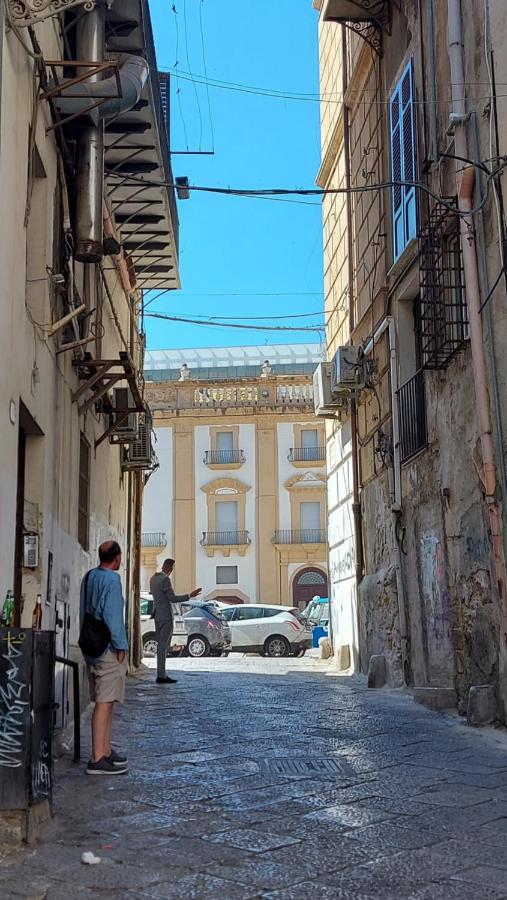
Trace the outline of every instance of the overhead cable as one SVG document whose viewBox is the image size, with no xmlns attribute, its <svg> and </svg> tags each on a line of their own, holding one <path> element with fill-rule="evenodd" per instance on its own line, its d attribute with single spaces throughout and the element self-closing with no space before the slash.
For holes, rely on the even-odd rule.
<svg viewBox="0 0 507 900">
<path fill-rule="evenodd" d="M 159 313 L 145 313 L 145 316 L 162 320 L 179 322 L 188 324 L 218 328 L 220 327 L 230 329 L 252 330 L 257 331 L 279 331 L 302 332 L 324 332 L 324 326 L 303 326 L 299 327 L 293 326 L 270 326 L 262 325 L 230 324 L 225 322 L 205 321 Z"/>
<path fill-rule="evenodd" d="M 462 211 L 452 202 L 440 196 L 423 182 L 403 180 L 392 180 L 356 186 L 333 188 L 317 188 L 305 189 L 289 188 L 245 189 L 195 185 L 188 185 L 190 191 L 240 197 L 260 197 L 313 196 L 320 197 L 377 192 L 381 190 L 390 190 L 396 187 L 414 188 L 430 196 L 438 203 L 457 216 L 471 217 L 485 206 L 488 198 L 491 181 L 501 173 L 507 166 L 507 158 L 502 156 L 502 162 L 486 176 L 486 189 L 484 196 L 476 207 L 469 211 Z M 177 189 L 177 185 L 171 182 L 147 179 L 134 175 L 128 175 L 128 180 L 133 183 Z M 124 176 L 108 169 L 106 175 L 113 177 L 122 177 L 126 180 Z M 470 160 L 469 165 L 484 170 L 483 164 L 478 164 Z"/>
</svg>

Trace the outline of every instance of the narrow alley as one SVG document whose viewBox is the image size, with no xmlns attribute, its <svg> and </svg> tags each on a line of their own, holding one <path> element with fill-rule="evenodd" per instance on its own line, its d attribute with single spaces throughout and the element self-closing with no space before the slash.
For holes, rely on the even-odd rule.
<svg viewBox="0 0 507 900">
<path fill-rule="evenodd" d="M 257 898 L 412 898 L 432 900 L 472 897 L 479 900 L 507 897 L 507 737 L 504 731 L 468 729 L 459 717 L 433 713 L 416 704 L 408 693 L 367 691 L 363 680 L 340 678 L 318 659 L 264 660 L 233 655 L 228 659 L 179 660 L 171 663 L 179 682 L 169 689 L 154 684 L 152 671 L 129 681 L 127 701 L 118 714 L 117 744 L 129 754 L 131 774 L 96 784 L 66 758 L 57 763 L 54 821 L 43 844 L 6 858 L 0 878 L 0 897 L 60 900 L 95 898 Z M 88 850 L 102 859 L 98 865 L 83 866 L 80 856 Z M 88 752 L 88 733 L 84 735 L 83 760 Z"/>
</svg>

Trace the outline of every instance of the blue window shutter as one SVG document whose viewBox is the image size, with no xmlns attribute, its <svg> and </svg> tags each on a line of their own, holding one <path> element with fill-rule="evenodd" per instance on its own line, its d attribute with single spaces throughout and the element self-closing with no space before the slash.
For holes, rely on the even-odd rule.
<svg viewBox="0 0 507 900">
<path fill-rule="evenodd" d="M 410 60 L 391 96 L 390 103 L 391 151 L 391 173 L 393 181 L 416 181 L 413 73 L 412 60 Z M 415 186 L 398 186 L 393 187 L 393 235 L 394 259 L 396 260 L 410 241 L 417 235 L 417 202 Z"/>
</svg>

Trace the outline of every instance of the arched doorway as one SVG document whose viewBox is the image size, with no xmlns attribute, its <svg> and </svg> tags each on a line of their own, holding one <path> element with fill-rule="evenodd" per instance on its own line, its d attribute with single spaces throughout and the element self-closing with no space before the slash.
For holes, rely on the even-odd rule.
<svg viewBox="0 0 507 900">
<path fill-rule="evenodd" d="M 311 599 L 316 596 L 323 597 L 328 597 L 328 583 L 327 576 L 321 569 L 309 567 L 298 572 L 294 578 L 293 585 L 293 605 L 303 610 Z"/>
</svg>

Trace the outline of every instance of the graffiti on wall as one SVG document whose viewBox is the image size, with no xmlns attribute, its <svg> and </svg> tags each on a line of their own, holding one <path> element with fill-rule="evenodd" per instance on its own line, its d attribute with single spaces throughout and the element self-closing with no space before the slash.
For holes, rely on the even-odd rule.
<svg viewBox="0 0 507 900">
<path fill-rule="evenodd" d="M 4 677 L 0 683 L 0 766 L 8 768 L 21 768 L 24 756 L 25 721 L 28 715 L 29 703 L 29 687 L 22 671 L 21 660 L 23 656 L 23 651 L 22 647 L 25 637 L 24 633 L 8 631 L 2 644 L 1 658 Z"/>
<path fill-rule="evenodd" d="M 447 580 L 445 562 L 442 545 L 439 539 L 433 534 L 425 534 L 420 541 L 421 589 L 427 614 L 427 626 L 437 642 L 450 641 L 451 636 L 449 590 Z"/>
</svg>

